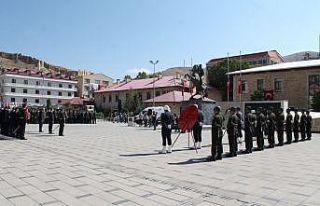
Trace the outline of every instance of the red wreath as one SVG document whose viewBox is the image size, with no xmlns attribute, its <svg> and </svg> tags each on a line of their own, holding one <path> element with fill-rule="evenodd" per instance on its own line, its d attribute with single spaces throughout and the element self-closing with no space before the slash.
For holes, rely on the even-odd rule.
<svg viewBox="0 0 320 206">
<path fill-rule="evenodd" d="M 192 105 L 188 106 L 182 111 L 180 116 L 179 119 L 179 127 L 182 131 L 186 131 L 191 130 L 198 119 L 198 109 L 195 105 Z"/>
</svg>

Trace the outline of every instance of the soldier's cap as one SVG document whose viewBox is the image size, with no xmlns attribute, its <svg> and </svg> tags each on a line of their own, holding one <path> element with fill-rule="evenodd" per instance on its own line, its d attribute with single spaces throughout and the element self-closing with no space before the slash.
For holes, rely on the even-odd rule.
<svg viewBox="0 0 320 206">
<path fill-rule="evenodd" d="M 289 112 L 292 110 L 289 108 L 287 108 L 286 111 Z"/>
<path fill-rule="evenodd" d="M 216 106 L 215 108 L 214 106 L 214 111 L 220 111 L 221 109 L 221 107 L 220 106 Z"/>
</svg>

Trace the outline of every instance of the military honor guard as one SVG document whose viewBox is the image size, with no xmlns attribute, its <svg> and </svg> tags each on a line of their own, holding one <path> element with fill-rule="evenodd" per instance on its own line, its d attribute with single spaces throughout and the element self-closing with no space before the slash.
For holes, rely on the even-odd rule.
<svg viewBox="0 0 320 206">
<path fill-rule="evenodd" d="M 299 126 L 300 122 L 299 124 L 300 120 L 300 117 L 298 113 L 298 109 L 293 110 L 295 111 L 295 113 L 293 121 L 293 128 L 294 138 L 294 142 L 298 142 L 299 140 L 299 128 L 300 124 Z"/>
<path fill-rule="evenodd" d="M 306 131 L 307 117 L 305 113 L 305 109 L 304 109 L 301 111 L 302 115 L 301 113 L 300 124 L 300 129 L 301 137 L 301 141 L 305 141 L 306 137 Z"/>
<path fill-rule="evenodd" d="M 286 144 L 291 144 L 292 140 L 292 135 L 293 121 L 293 117 L 290 111 L 292 110 L 288 109 L 286 111 L 287 113 L 285 122 L 286 134 L 287 139 Z"/>
<path fill-rule="evenodd" d="M 222 115 L 220 113 L 221 108 L 218 106 L 217 105 L 214 109 L 214 115 L 212 121 L 212 140 L 211 151 L 211 155 L 208 159 L 208 161 L 222 160 L 223 148 L 222 142 L 223 134 L 223 130 L 222 130 L 224 119 Z"/>
<path fill-rule="evenodd" d="M 236 109 L 233 107 L 231 107 L 230 111 L 230 115 L 231 115 L 228 120 L 227 127 L 228 138 L 229 144 L 229 151 L 230 151 L 228 156 L 230 157 L 234 157 L 237 156 L 238 145 L 237 144 L 237 134 L 238 124 L 239 120 L 236 114 Z"/>
<path fill-rule="evenodd" d="M 265 116 L 262 111 L 262 109 L 260 106 L 257 111 L 256 135 L 257 137 L 257 150 L 260 151 L 264 150 L 264 132 L 266 125 L 266 120 Z"/>
<path fill-rule="evenodd" d="M 278 141 L 278 146 L 283 146 L 284 142 L 284 124 L 285 118 L 283 113 L 283 109 L 281 107 L 278 111 L 278 114 L 276 118 L 277 118 L 276 121 L 276 125 Z"/>
<path fill-rule="evenodd" d="M 310 112 L 308 109 L 306 112 L 306 130 L 307 140 L 311 140 L 312 134 L 312 115 L 311 117 Z"/>
</svg>

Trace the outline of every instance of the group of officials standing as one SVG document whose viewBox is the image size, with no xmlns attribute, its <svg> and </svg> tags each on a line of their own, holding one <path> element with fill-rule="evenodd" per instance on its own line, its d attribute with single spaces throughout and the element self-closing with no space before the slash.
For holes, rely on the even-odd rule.
<svg viewBox="0 0 320 206">
<path fill-rule="evenodd" d="M 277 132 L 278 146 L 282 146 L 285 144 L 289 144 L 300 141 L 311 140 L 312 134 L 312 118 L 309 110 L 302 109 L 299 116 L 298 109 L 292 108 L 286 110 L 286 117 L 282 108 L 276 109 L 271 107 L 266 110 L 260 107 L 255 111 L 248 107 L 246 107 L 244 116 L 239 107 L 238 108 L 232 107 L 228 110 L 229 114 L 227 120 L 221 113 L 221 107 L 215 106 L 212 121 L 212 137 L 211 156 L 206 160 L 210 161 L 221 160 L 223 156 L 223 138 L 226 131 L 228 136 L 229 150 L 228 157 L 235 157 L 239 153 L 238 144 L 243 135 L 243 131 L 244 129 L 245 151 L 241 151 L 248 154 L 253 152 L 253 145 L 254 137 L 256 138 L 257 146 L 256 150 L 261 151 L 266 148 L 264 138 L 266 136 L 268 140 L 268 148 L 272 148 L 275 147 L 275 134 Z M 161 114 L 161 119 L 162 149 L 159 153 L 172 153 L 172 143 L 171 136 L 172 126 L 174 123 L 174 117 L 170 110 L 169 106 L 165 105 L 164 108 L 165 112 Z M 202 134 L 202 128 L 204 120 L 204 116 L 201 110 L 195 105 L 198 109 L 198 119 L 193 127 L 193 133 L 195 142 L 195 146 L 198 150 L 201 148 Z M 286 142 L 284 142 L 284 132 L 286 135 Z M 294 116 L 290 113 L 294 110 Z"/>
<path fill-rule="evenodd" d="M 238 141 L 242 136 L 242 129 L 244 129 L 245 145 L 245 149 L 244 153 L 252 153 L 253 149 L 253 138 L 256 137 L 257 146 L 256 150 L 261 151 L 265 149 L 264 137 L 267 136 L 268 142 L 268 148 L 275 148 L 275 133 L 277 133 L 278 142 L 278 146 L 282 146 L 285 144 L 289 144 L 300 141 L 311 140 L 312 120 L 310 113 L 310 111 L 302 109 L 301 112 L 301 117 L 298 113 L 298 110 L 293 108 L 286 110 L 287 114 L 286 117 L 282 108 L 275 110 L 272 107 L 265 111 L 261 107 L 256 110 L 258 111 L 253 110 L 249 107 L 246 108 L 244 117 L 239 108 L 232 107 L 230 110 L 230 115 L 227 121 L 226 130 L 228 135 L 229 149 L 228 157 L 235 157 L 238 153 Z M 223 152 L 222 139 L 223 138 L 224 118 L 221 114 L 221 110 L 220 107 L 214 107 L 214 114 L 212 122 L 212 141 L 211 156 L 207 159 L 210 161 L 221 160 Z M 284 132 L 286 135 L 286 142 L 284 142 Z M 294 110 L 294 117 L 290 112 Z"/>
</svg>

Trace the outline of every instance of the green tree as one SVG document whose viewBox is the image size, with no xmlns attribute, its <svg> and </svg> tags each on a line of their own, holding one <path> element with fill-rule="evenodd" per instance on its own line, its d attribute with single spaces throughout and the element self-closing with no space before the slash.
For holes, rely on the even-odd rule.
<svg viewBox="0 0 320 206">
<path fill-rule="evenodd" d="M 218 64 L 208 67 L 208 81 L 209 85 L 219 90 L 222 96 L 223 101 L 227 100 L 226 88 L 227 86 L 228 77 L 226 74 L 228 71 L 228 60 L 226 59 L 223 61 L 218 63 Z M 238 60 L 233 59 L 229 59 L 229 72 L 231 72 L 236 71 L 240 69 L 240 61 Z M 248 63 L 243 61 L 242 63 L 241 61 L 241 66 L 242 70 L 250 68 Z M 230 75 L 230 95 L 231 95 L 233 91 L 232 92 L 233 85 L 232 78 Z"/>
<path fill-rule="evenodd" d="M 251 97 L 251 101 L 263 101 L 264 99 L 264 91 L 262 90 L 258 90 L 254 91 L 255 92 L 251 95 L 250 99 Z"/>
<path fill-rule="evenodd" d="M 316 92 L 312 98 L 312 103 L 311 105 L 314 110 L 314 111 L 319 112 L 320 110 L 320 92 L 317 92 L 317 94 Z"/>
<path fill-rule="evenodd" d="M 138 114 L 141 110 L 143 106 L 142 102 L 137 92 L 135 91 L 130 91 L 128 94 L 124 104 L 124 110 L 129 113 Z"/>
<path fill-rule="evenodd" d="M 128 79 L 132 79 L 130 75 L 125 75 L 124 78 L 124 80 Z"/>
<path fill-rule="evenodd" d="M 146 79 L 148 76 L 146 72 L 142 71 L 143 72 L 139 72 L 136 77 L 136 79 Z"/>
<path fill-rule="evenodd" d="M 52 104 L 51 105 L 51 100 L 49 99 L 47 99 L 47 108 L 51 108 Z"/>
</svg>

